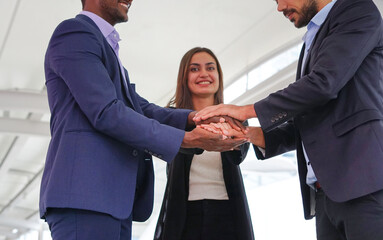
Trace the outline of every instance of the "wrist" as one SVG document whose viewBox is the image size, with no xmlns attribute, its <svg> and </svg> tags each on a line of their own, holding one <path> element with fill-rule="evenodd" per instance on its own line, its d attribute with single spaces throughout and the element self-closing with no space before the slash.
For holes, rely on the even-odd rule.
<svg viewBox="0 0 383 240">
<path fill-rule="evenodd" d="M 246 119 L 255 118 L 257 117 L 257 115 L 255 111 L 254 106 L 253 104 L 251 104 L 244 106 L 245 110 L 244 110 L 246 117 Z"/>
<path fill-rule="evenodd" d="M 193 142 L 194 137 L 192 136 L 195 135 L 191 132 L 185 132 L 185 134 L 182 142 L 181 145 L 182 148 L 194 148 L 195 146 L 193 144 L 194 140 Z"/>
<path fill-rule="evenodd" d="M 263 132 L 261 128 L 259 127 L 248 127 L 248 131 L 246 135 L 250 140 L 250 141 L 252 144 L 262 148 L 265 148 L 265 141 Z"/>
</svg>

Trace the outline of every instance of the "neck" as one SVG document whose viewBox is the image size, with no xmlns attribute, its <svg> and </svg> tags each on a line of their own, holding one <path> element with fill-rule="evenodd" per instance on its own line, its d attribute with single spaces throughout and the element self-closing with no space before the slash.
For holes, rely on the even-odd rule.
<svg viewBox="0 0 383 240">
<path fill-rule="evenodd" d="M 201 97 L 192 97 L 193 107 L 194 105 L 194 110 L 199 111 L 209 106 L 214 105 L 214 96 L 210 96 L 205 98 Z"/>
</svg>

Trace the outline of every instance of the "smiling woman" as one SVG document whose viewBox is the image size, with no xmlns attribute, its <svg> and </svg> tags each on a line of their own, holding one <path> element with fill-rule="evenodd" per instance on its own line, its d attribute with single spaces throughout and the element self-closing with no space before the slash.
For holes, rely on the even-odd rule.
<svg viewBox="0 0 383 240">
<path fill-rule="evenodd" d="M 200 110 L 206 106 L 204 105 L 214 105 L 214 96 L 220 86 L 219 79 L 220 74 L 218 73 L 216 61 L 214 59 L 211 55 L 205 52 L 200 52 L 193 55 L 189 68 L 188 79 L 187 83 L 189 89 L 192 96 L 193 106 L 198 106 L 199 110 L 195 108 L 196 111 Z"/>
<path fill-rule="evenodd" d="M 175 158 L 168 166 L 168 180 L 154 238 L 160 240 L 201 239 L 199 238 L 215 240 L 254 240 L 252 226 L 240 169 L 239 165 L 246 156 L 249 144 L 247 143 L 242 145 L 236 150 L 221 153 L 198 150 L 188 151 L 182 148 Z M 223 103 L 223 77 L 220 63 L 214 53 L 210 49 L 197 47 L 188 51 L 181 60 L 177 83 L 177 89 L 174 97 L 167 105 L 178 108 L 187 108 L 195 110 L 201 110 L 206 107 Z"/>
<path fill-rule="evenodd" d="M 200 110 L 204 106 L 195 106 L 193 103 L 194 100 L 198 101 L 199 97 L 192 98 L 192 95 L 197 96 L 205 91 L 205 96 L 210 99 L 207 103 L 203 102 L 205 104 L 212 105 L 218 104 L 223 102 L 223 75 L 220 63 L 214 53 L 210 49 L 197 47 L 190 50 L 184 55 L 180 63 L 177 81 L 176 92 L 174 96 L 167 105 L 170 106 L 179 108 Z"/>
</svg>

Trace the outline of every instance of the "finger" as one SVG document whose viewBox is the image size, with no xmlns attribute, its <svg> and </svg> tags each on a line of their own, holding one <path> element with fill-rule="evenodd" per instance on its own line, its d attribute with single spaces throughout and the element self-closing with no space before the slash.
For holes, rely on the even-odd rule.
<svg viewBox="0 0 383 240">
<path fill-rule="evenodd" d="M 245 134 L 249 133 L 250 129 L 248 126 L 245 126 L 244 131 L 243 130 L 244 134 Z"/>
<path fill-rule="evenodd" d="M 213 125 L 223 133 L 224 135 L 229 136 L 230 134 L 227 129 L 226 129 L 222 123 L 210 123 Z"/>
<path fill-rule="evenodd" d="M 225 126 L 221 123 L 211 123 L 212 126 L 218 130 L 222 131 L 226 130 Z"/>
<path fill-rule="evenodd" d="M 214 128 L 208 126 L 203 128 L 209 131 L 217 134 L 221 133 L 221 131 L 219 131 Z"/>
<path fill-rule="evenodd" d="M 229 125 L 231 124 L 229 124 L 225 122 L 226 123 L 222 123 L 222 125 L 225 129 L 229 130 L 233 128 Z"/>
<path fill-rule="evenodd" d="M 243 132 L 235 130 L 236 129 L 232 129 L 228 130 L 225 131 L 228 131 L 228 135 L 233 137 L 234 138 L 247 138 L 245 134 Z"/>
<path fill-rule="evenodd" d="M 204 120 L 199 121 L 198 124 L 205 124 L 216 123 L 220 121 L 219 118 L 220 117 L 214 117 Z"/>
<path fill-rule="evenodd" d="M 240 125 L 238 121 L 228 117 L 225 118 L 227 123 L 233 128 L 239 131 L 242 131 L 242 125 L 241 123 Z"/>
<path fill-rule="evenodd" d="M 247 129 L 246 126 L 243 125 L 242 122 L 236 119 L 233 119 L 233 120 L 235 123 L 241 130 L 243 132 L 246 134 L 247 133 Z"/>
<path fill-rule="evenodd" d="M 200 121 L 201 121 L 217 116 L 225 115 L 224 113 L 223 115 L 219 109 L 212 109 L 212 110 L 208 112 L 203 110 L 201 110 L 199 114 L 194 117 L 199 120 Z M 194 118 L 193 119 L 194 121 Z"/>
<path fill-rule="evenodd" d="M 216 124 L 218 127 L 218 128 L 223 129 L 224 129 L 224 128 L 221 122 L 220 122 Z"/>
<path fill-rule="evenodd" d="M 211 123 L 207 126 L 221 132 L 222 130 L 222 129 L 218 124 L 214 123 Z"/>
<path fill-rule="evenodd" d="M 212 111 L 214 111 L 215 108 L 218 108 L 216 107 L 220 105 L 216 105 L 214 106 L 209 106 L 201 110 L 196 113 L 193 119 L 195 118 L 198 119 L 202 119 L 201 116 L 204 116 L 208 114 Z"/>
</svg>

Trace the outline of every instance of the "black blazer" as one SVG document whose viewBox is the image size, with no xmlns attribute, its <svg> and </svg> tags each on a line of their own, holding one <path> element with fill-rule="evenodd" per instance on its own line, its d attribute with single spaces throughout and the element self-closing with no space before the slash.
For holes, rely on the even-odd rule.
<svg viewBox="0 0 383 240">
<path fill-rule="evenodd" d="M 382 15 L 371 0 L 338 0 L 334 5 L 325 21 L 319 30 L 308 54 L 306 63 L 301 78 L 302 60 L 301 54 L 297 72 L 297 80 L 284 89 L 270 95 L 266 98 L 254 104 L 260 122 L 265 134 L 266 148 L 266 159 L 290 150 L 296 149 L 297 153 L 300 181 L 306 219 L 312 218 L 315 214 L 311 211 L 310 190 L 306 183 L 307 170 L 301 144 L 302 140 L 317 178 L 327 196 L 334 201 L 343 202 L 383 189 L 383 37 Z M 257 158 L 263 158 L 258 151 Z"/>
<path fill-rule="evenodd" d="M 186 218 L 186 205 L 188 200 L 189 184 L 189 174 L 193 155 L 189 153 L 185 152 L 180 152 L 176 157 L 172 163 L 168 164 L 168 180 L 156 229 L 154 239 L 157 240 L 181 240 L 182 235 Z M 245 159 L 249 145 L 244 143 L 239 151 L 231 151 L 221 153 L 224 180 L 229 198 L 230 203 L 233 209 L 235 226 L 233 226 L 236 230 L 238 237 L 237 239 L 244 240 L 254 240 L 252 225 L 247 200 L 240 169 L 238 165 Z M 201 149 L 197 154 L 203 153 Z"/>
</svg>

